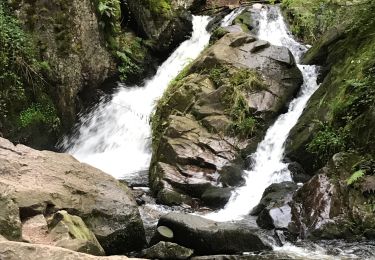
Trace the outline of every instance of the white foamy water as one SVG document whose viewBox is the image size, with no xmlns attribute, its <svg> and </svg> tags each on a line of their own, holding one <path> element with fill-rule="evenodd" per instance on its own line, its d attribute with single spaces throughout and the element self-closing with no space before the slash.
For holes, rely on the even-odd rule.
<svg viewBox="0 0 375 260">
<path fill-rule="evenodd" d="M 284 154 L 284 145 L 290 131 L 297 122 L 302 113 L 307 102 L 318 86 L 316 82 L 318 72 L 315 66 L 298 65 L 303 75 L 304 81 L 299 94 L 290 104 L 287 113 L 280 115 L 273 125 L 269 128 L 263 141 L 259 144 L 255 153 L 251 155 L 254 163 L 252 169 L 245 171 L 245 176 L 246 182 L 244 186 L 239 188 L 235 191 L 224 209 L 214 213 L 209 214 L 205 217 L 218 221 L 225 221 L 241 219 L 245 215 L 249 214 L 252 208 L 258 204 L 264 191 L 270 184 L 285 181 L 292 181 L 291 176 L 286 164 L 282 162 Z M 267 9 L 263 8 L 261 11 L 260 30 L 258 37 L 269 42 L 274 45 L 284 46 L 290 49 L 298 61 L 300 57 L 307 49 L 307 48 L 294 40 L 289 34 L 280 12 L 278 8 Z"/>
<path fill-rule="evenodd" d="M 161 97 L 168 85 L 189 62 L 196 58 L 207 45 L 211 35 L 205 30 L 210 18 L 206 16 L 193 16 L 193 36 L 181 44 L 159 68 L 155 76 L 149 80 L 141 87 L 132 87 L 120 86 L 109 102 L 102 102 L 90 113 L 80 118 L 80 126 L 72 136 L 63 140 L 62 145 L 67 151 L 79 160 L 92 165 L 118 178 L 131 179 L 139 172 L 148 169 L 151 157 L 151 131 L 149 121 L 149 117 L 153 110 L 156 100 Z"/>
<path fill-rule="evenodd" d="M 233 11 L 223 18 L 223 19 L 220 25 L 222 27 L 226 27 L 232 25 L 233 22 L 238 15 L 242 13 L 245 9 L 244 7 L 240 7 L 233 10 Z"/>
</svg>

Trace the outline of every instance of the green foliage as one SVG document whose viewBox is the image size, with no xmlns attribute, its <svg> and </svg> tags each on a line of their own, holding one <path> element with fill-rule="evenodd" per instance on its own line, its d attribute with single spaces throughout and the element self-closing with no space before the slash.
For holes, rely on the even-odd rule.
<svg viewBox="0 0 375 260">
<path fill-rule="evenodd" d="M 225 79 L 229 76 L 229 72 L 227 67 L 220 65 L 215 65 L 214 67 L 208 70 L 208 73 L 209 77 L 214 83 L 216 87 L 220 87 L 224 82 Z M 202 73 L 206 74 L 207 72 L 207 70 L 203 70 Z"/>
<path fill-rule="evenodd" d="M 354 25 L 360 18 L 363 14 L 363 10 L 366 10 L 365 5 L 372 1 L 362 0 L 349 2 L 345 0 L 282 0 L 282 8 L 285 9 L 291 25 L 291 29 L 294 35 L 303 39 L 308 42 L 315 42 L 326 31 L 333 26 L 341 23 L 345 23 Z"/>
<path fill-rule="evenodd" d="M 244 68 L 236 71 L 229 79 L 231 84 L 241 90 L 248 91 L 259 91 L 266 90 L 269 88 L 268 87 L 262 79 L 260 74 L 254 70 L 251 70 Z"/>
<path fill-rule="evenodd" d="M 99 0 L 97 4 L 97 10 L 100 16 L 100 26 L 101 24 L 103 30 L 107 36 L 107 38 L 112 36 L 112 37 L 120 33 L 121 30 L 120 25 L 121 14 L 120 1 L 118 0 Z"/>
<path fill-rule="evenodd" d="M 34 103 L 28 108 L 20 113 L 19 120 L 20 118 L 20 123 L 21 127 L 25 128 L 31 125 L 35 125 L 40 124 L 44 125 L 48 127 L 50 131 L 55 131 L 59 129 L 60 125 L 60 121 L 56 113 L 56 111 L 52 104 L 46 104 Z"/>
<path fill-rule="evenodd" d="M 136 64 L 134 62 L 130 57 L 129 52 L 125 53 L 125 52 L 116 51 L 116 55 L 120 62 L 118 66 L 118 69 L 120 73 L 120 78 L 122 81 L 126 81 L 128 79 L 128 75 L 131 74 L 135 74 L 139 72 L 140 71 L 140 67 Z"/>
<path fill-rule="evenodd" d="M 307 146 L 307 150 L 311 153 L 315 154 L 319 160 L 324 161 L 328 160 L 333 155 L 338 152 L 345 150 L 347 146 L 346 141 L 346 134 L 344 129 L 335 129 L 327 123 L 318 122 L 320 125 L 320 129 L 313 138 Z"/>
<path fill-rule="evenodd" d="M 365 174 L 366 173 L 362 170 L 359 170 L 355 172 L 347 179 L 347 185 L 350 186 L 358 182 Z"/>
</svg>

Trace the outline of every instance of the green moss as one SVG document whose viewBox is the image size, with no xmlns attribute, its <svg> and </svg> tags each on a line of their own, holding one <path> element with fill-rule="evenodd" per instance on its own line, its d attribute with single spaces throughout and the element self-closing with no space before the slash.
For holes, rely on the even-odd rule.
<svg viewBox="0 0 375 260">
<path fill-rule="evenodd" d="M 171 14 L 171 4 L 170 0 L 141 0 L 141 5 L 148 9 L 155 15 L 160 15 L 165 17 L 169 17 Z"/>
<path fill-rule="evenodd" d="M 249 32 L 252 28 L 252 18 L 251 13 L 247 11 L 243 11 L 240 15 L 239 14 L 233 22 L 235 24 L 239 24 L 244 32 Z"/>
<path fill-rule="evenodd" d="M 212 33 L 210 39 L 210 45 L 214 44 L 216 42 L 228 33 L 230 32 L 226 30 L 226 29 L 222 27 L 219 27 L 215 29 Z"/>
</svg>

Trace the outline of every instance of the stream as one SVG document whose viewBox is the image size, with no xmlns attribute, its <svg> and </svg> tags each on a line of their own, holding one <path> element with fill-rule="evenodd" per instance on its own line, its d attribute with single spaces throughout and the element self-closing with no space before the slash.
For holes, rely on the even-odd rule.
<svg viewBox="0 0 375 260">
<path fill-rule="evenodd" d="M 127 87 L 119 83 L 117 91 L 109 98 L 103 100 L 88 114 L 81 116 L 79 126 L 71 136 L 65 138 L 62 142 L 63 149 L 81 161 L 88 163 L 110 174 L 119 179 L 124 179 L 129 182 L 134 182 L 140 178 L 147 179 L 147 172 L 151 157 L 151 133 L 149 118 L 154 108 L 156 100 L 161 97 L 168 85 L 188 63 L 198 57 L 208 44 L 210 35 L 205 29 L 211 18 L 204 16 L 193 16 L 193 36 L 181 44 L 159 68 L 155 76 L 145 82 L 143 86 Z M 310 97 L 319 86 L 316 82 L 318 74 L 317 66 L 297 65 L 303 74 L 304 82 L 297 97 L 290 102 L 288 110 L 285 114 L 280 115 L 273 125 L 269 128 L 263 140 L 259 144 L 255 153 L 249 155 L 254 163 L 251 169 L 245 169 L 246 181 L 245 185 L 237 189 L 232 195 L 227 205 L 221 210 L 203 216 L 217 221 L 229 221 L 241 219 L 249 213 L 253 207 L 257 205 L 261 198 L 264 190 L 272 183 L 291 181 L 291 175 L 284 161 L 284 145 L 290 131 L 297 122 L 303 111 Z M 287 243 L 281 247 L 274 245 L 274 253 L 286 255 L 288 259 L 369 259 L 374 256 L 375 244 L 351 243 L 338 241 L 310 243 L 304 242 L 297 242 L 298 246 Z M 259 32 L 258 37 L 269 42 L 274 45 L 284 46 L 290 49 L 297 63 L 308 48 L 293 39 L 284 21 L 279 8 L 274 6 L 260 9 Z M 221 21 L 221 26 L 229 26 L 235 18 L 245 8 L 239 8 L 228 15 Z M 156 205 L 152 200 L 148 206 L 160 214 L 170 211 L 172 209 Z M 156 224 L 154 219 L 149 219 L 145 219 L 152 225 Z"/>
</svg>

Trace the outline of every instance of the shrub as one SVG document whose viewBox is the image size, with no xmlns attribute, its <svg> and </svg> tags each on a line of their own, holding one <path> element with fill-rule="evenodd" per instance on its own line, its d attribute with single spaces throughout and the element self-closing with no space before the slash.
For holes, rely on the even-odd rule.
<svg viewBox="0 0 375 260">
<path fill-rule="evenodd" d="M 320 130 L 316 133 L 312 140 L 307 145 L 307 150 L 311 153 L 316 155 L 318 159 L 322 161 L 327 161 L 333 154 L 337 153 L 346 149 L 346 135 L 345 130 L 341 128 L 337 130 L 333 128 L 333 127 L 326 123 L 318 122 L 320 126 Z"/>
</svg>

